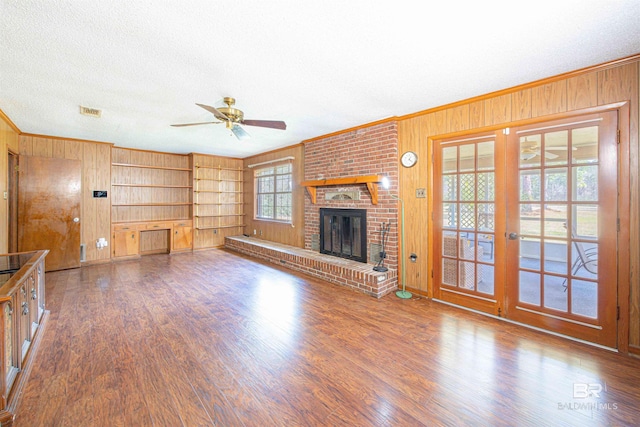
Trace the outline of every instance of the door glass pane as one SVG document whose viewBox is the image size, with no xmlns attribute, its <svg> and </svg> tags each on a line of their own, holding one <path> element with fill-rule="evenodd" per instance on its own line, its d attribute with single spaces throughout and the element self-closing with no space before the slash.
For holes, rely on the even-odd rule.
<svg viewBox="0 0 640 427">
<path fill-rule="evenodd" d="M 539 271 L 541 266 L 540 262 L 541 252 L 541 244 L 539 239 L 527 238 L 521 238 L 520 243 L 520 268 L 524 268 Z"/>
<path fill-rule="evenodd" d="M 541 186 L 540 183 L 540 170 L 524 170 L 520 172 L 520 201 L 540 201 Z"/>
<path fill-rule="evenodd" d="M 539 306 L 541 301 L 540 278 L 540 274 L 524 271 L 520 271 L 519 276 L 519 301 L 521 302 Z"/>
<path fill-rule="evenodd" d="M 491 295 L 495 294 L 494 293 L 494 267 L 490 265 L 478 264 L 478 274 L 477 291 L 483 293 Z"/>
<path fill-rule="evenodd" d="M 572 190 L 572 201 L 598 201 L 598 165 L 593 165 L 591 166 L 577 166 L 572 167 L 572 179 L 574 183 Z"/>
<path fill-rule="evenodd" d="M 544 212 L 545 216 L 544 225 L 544 237 L 556 237 L 566 238 L 568 233 L 566 228 L 567 220 L 567 205 L 553 204 L 555 205 L 546 205 L 546 208 Z"/>
<path fill-rule="evenodd" d="M 520 234 L 522 235 L 541 236 L 541 204 L 520 204 Z"/>
<path fill-rule="evenodd" d="M 598 304 L 597 287 L 597 283 L 593 282 L 573 279 L 571 282 L 571 299 L 572 313 L 592 318 L 597 318 Z"/>
<path fill-rule="evenodd" d="M 567 242 L 565 241 L 545 239 L 544 244 L 544 271 L 566 275 L 568 271 L 567 254 Z"/>
<path fill-rule="evenodd" d="M 455 258 L 457 257 L 457 245 L 458 241 L 457 237 L 457 233 L 452 231 L 443 231 L 442 252 L 443 256 Z"/>
<path fill-rule="evenodd" d="M 569 143 L 567 130 L 552 132 L 545 134 L 544 149 L 544 159 L 545 166 L 561 165 L 565 165 L 568 163 Z"/>
<path fill-rule="evenodd" d="M 568 185 L 567 180 L 567 168 L 545 169 L 545 189 L 544 187 L 545 194 L 544 199 L 547 201 L 567 201 L 567 189 Z"/>
<path fill-rule="evenodd" d="M 475 287 L 475 263 L 471 262 L 463 261 L 459 261 L 459 277 L 458 286 L 464 289 L 473 290 Z"/>
<path fill-rule="evenodd" d="M 459 255 L 461 259 L 474 260 L 476 255 L 476 250 L 474 250 L 475 246 L 475 233 L 460 233 L 460 237 L 459 241 L 460 247 L 460 251 Z"/>
<path fill-rule="evenodd" d="M 472 201 L 476 199 L 475 184 L 475 174 L 460 174 L 460 200 L 468 201 Z"/>
<path fill-rule="evenodd" d="M 478 217 L 477 222 L 479 231 L 494 231 L 495 207 L 494 203 L 478 203 Z"/>
<path fill-rule="evenodd" d="M 493 201 L 495 198 L 495 175 L 492 171 L 487 173 L 481 173 L 477 174 L 477 199 L 481 201 Z"/>
<path fill-rule="evenodd" d="M 572 251 L 572 275 L 576 277 L 586 278 L 594 280 L 597 280 L 598 276 L 598 245 L 594 243 L 587 243 L 574 241 Z"/>
<path fill-rule="evenodd" d="M 568 308 L 568 294 L 565 287 L 566 281 L 561 277 L 548 275 L 544 275 L 544 307 L 567 312 Z"/>
<path fill-rule="evenodd" d="M 469 229 L 467 230 L 475 229 L 475 204 L 471 203 L 460 203 L 460 229 Z"/>
<path fill-rule="evenodd" d="M 494 141 L 489 141 L 477 144 L 477 149 L 478 161 L 477 170 L 494 170 Z"/>
<path fill-rule="evenodd" d="M 486 233 L 478 233 L 477 236 L 478 240 L 477 244 L 480 249 L 478 253 L 478 259 L 483 262 L 492 263 L 494 262 L 494 251 L 495 235 Z"/>
<path fill-rule="evenodd" d="M 598 162 L 598 126 L 591 126 L 572 130 L 572 150 L 571 152 L 573 164 L 590 163 Z"/>
<path fill-rule="evenodd" d="M 457 203 L 443 203 L 443 228 L 457 228 L 458 225 L 457 220 L 458 217 L 457 212 Z"/>
<path fill-rule="evenodd" d="M 458 169 L 457 164 L 457 147 L 447 147 L 442 150 L 443 157 L 442 166 L 442 173 L 448 173 L 457 172 Z"/>
<path fill-rule="evenodd" d="M 442 258 L 442 272 L 443 270 L 442 279 L 442 283 L 448 285 L 453 286 L 457 286 L 457 260 Z"/>
<path fill-rule="evenodd" d="M 535 135 L 529 135 L 520 137 L 520 167 L 535 167 L 540 166 L 541 162 L 540 150 L 541 148 L 541 137 L 540 133 Z"/>
<path fill-rule="evenodd" d="M 444 175 L 442 178 L 443 184 L 442 193 L 442 197 L 444 201 L 457 201 L 457 175 Z"/>
<path fill-rule="evenodd" d="M 460 172 L 473 171 L 475 170 L 475 144 L 469 144 L 465 145 L 461 145 L 459 148 L 460 152 Z"/>
<path fill-rule="evenodd" d="M 597 239 L 598 235 L 598 205 L 575 205 L 574 208 L 575 212 L 575 216 L 573 220 L 574 228 L 574 235 L 580 238 L 587 239 Z"/>
</svg>

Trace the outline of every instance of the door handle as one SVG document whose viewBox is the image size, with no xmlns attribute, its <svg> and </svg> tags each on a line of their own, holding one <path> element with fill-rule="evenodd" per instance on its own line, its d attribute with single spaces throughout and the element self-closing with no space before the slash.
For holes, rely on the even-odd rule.
<svg viewBox="0 0 640 427">
<path fill-rule="evenodd" d="M 518 238 L 518 234 L 514 232 L 510 232 L 512 233 L 509 233 L 508 238 L 511 240 L 516 240 Z"/>
</svg>

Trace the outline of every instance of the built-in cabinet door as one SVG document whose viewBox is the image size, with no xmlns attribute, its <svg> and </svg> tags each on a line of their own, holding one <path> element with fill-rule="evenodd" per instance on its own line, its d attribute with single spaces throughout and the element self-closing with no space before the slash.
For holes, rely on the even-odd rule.
<svg viewBox="0 0 640 427">
<path fill-rule="evenodd" d="M 175 251 L 183 250 L 192 249 L 193 236 L 191 224 L 182 222 L 177 222 L 179 223 L 174 223 L 173 230 L 173 246 L 172 250 L 177 250 Z"/>
<path fill-rule="evenodd" d="M 114 257 L 119 257 L 137 255 L 139 254 L 139 231 L 135 229 L 128 230 L 115 230 L 113 234 L 113 253 Z"/>
</svg>

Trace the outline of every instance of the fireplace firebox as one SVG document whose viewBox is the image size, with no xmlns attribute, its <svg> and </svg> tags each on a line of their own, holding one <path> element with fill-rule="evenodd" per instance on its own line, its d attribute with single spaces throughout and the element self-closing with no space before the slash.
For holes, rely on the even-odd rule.
<svg viewBox="0 0 640 427">
<path fill-rule="evenodd" d="M 367 250 L 366 209 L 342 209 L 320 208 L 320 252 L 338 257 L 349 259 L 365 263 L 367 262 Z"/>
</svg>

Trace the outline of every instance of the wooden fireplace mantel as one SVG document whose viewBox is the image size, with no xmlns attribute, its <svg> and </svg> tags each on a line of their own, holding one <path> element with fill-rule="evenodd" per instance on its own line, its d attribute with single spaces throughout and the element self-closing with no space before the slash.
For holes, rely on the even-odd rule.
<svg viewBox="0 0 640 427">
<path fill-rule="evenodd" d="M 378 188 L 376 184 L 381 182 L 384 177 L 380 175 L 369 175 L 365 176 L 361 176 L 343 177 L 330 179 L 305 181 L 300 184 L 305 187 L 311 198 L 311 203 L 316 204 L 316 191 L 317 187 L 359 184 L 366 184 L 372 200 L 372 204 L 378 204 Z"/>
</svg>

